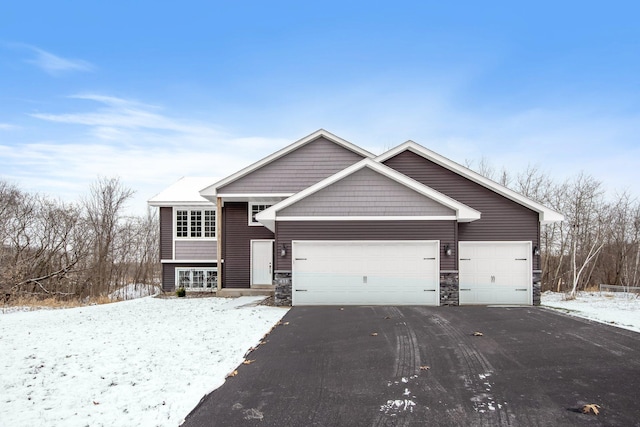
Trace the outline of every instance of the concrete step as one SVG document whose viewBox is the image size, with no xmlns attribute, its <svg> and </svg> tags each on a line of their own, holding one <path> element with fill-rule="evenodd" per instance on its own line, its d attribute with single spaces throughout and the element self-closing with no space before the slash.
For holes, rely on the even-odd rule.
<svg viewBox="0 0 640 427">
<path fill-rule="evenodd" d="M 236 289 L 232 288 L 224 288 L 216 292 L 218 296 L 226 297 L 249 296 L 273 296 L 274 292 L 273 288 L 269 289 L 243 288 Z"/>
</svg>

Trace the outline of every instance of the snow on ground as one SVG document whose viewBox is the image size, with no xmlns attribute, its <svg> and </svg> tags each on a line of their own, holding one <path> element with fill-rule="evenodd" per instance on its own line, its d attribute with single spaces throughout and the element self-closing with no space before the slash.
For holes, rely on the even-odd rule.
<svg viewBox="0 0 640 427">
<path fill-rule="evenodd" d="M 562 293 L 548 292 L 542 293 L 542 305 L 548 307 L 560 310 L 568 314 L 602 322 L 638 332 L 640 332 L 640 298 L 636 294 L 587 292 L 580 292 L 574 300 L 566 300 L 566 295 Z"/>
<path fill-rule="evenodd" d="M 167 299 L 145 298 L 110 304 L 67 309 L 12 312 L 0 316 L 0 424 L 10 426 L 84 426 L 177 426 L 205 394 L 220 386 L 227 375 L 239 365 L 248 349 L 258 344 L 260 340 L 286 313 L 286 309 L 254 305 L 261 297 L 241 297 L 236 299 L 218 298 Z"/>
<path fill-rule="evenodd" d="M 286 313 L 286 309 L 253 305 L 261 297 L 243 297 L 235 299 L 215 298 L 170 299 L 144 298 L 117 303 L 58 310 L 12 311 L 0 316 L 0 424 L 15 426 L 45 425 L 50 426 L 132 426 L 177 426 L 204 395 L 221 385 L 227 375 L 239 365 L 248 349 L 255 345 Z M 574 300 L 566 301 L 563 294 L 547 292 L 542 295 L 542 304 L 547 307 L 640 332 L 640 298 L 619 294 L 582 293 Z"/>
<path fill-rule="evenodd" d="M 136 284 L 129 284 L 116 290 L 109 294 L 109 298 L 114 301 L 123 300 L 127 300 L 145 297 L 159 294 L 161 291 L 160 287 L 156 285 Z"/>
</svg>

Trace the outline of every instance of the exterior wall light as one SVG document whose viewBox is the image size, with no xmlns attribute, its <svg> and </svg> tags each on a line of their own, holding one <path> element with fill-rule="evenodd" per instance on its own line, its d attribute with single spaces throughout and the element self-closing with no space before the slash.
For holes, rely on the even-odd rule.
<svg viewBox="0 0 640 427">
<path fill-rule="evenodd" d="M 539 250 L 538 246 L 534 246 L 533 249 L 533 255 L 535 256 L 539 256 L 540 254 L 540 248 Z"/>
<path fill-rule="evenodd" d="M 452 250 L 451 248 L 447 243 L 444 247 L 444 252 L 446 256 L 452 256 L 453 251 Z"/>
<path fill-rule="evenodd" d="M 286 246 L 285 244 L 282 244 L 280 248 L 280 255 L 281 257 L 285 257 L 287 253 Z"/>
</svg>

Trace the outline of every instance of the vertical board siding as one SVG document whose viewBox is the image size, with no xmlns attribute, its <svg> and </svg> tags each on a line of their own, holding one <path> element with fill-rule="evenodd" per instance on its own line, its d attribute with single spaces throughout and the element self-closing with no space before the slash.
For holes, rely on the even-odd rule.
<svg viewBox="0 0 640 427">
<path fill-rule="evenodd" d="M 276 160 L 218 189 L 218 194 L 229 193 L 295 193 L 361 160 L 362 156 L 324 138 L 320 137 L 314 140 Z"/>
<path fill-rule="evenodd" d="M 455 270 L 455 253 L 451 256 L 445 256 L 443 249 L 445 244 L 455 245 L 455 221 L 412 221 L 280 221 L 276 223 L 277 228 L 276 253 L 276 270 L 291 270 L 291 240 L 440 240 L 440 270 Z M 280 256 L 280 249 L 282 245 L 286 245 L 287 251 L 285 258 Z"/>
<path fill-rule="evenodd" d="M 250 288 L 250 241 L 253 239 L 274 239 L 274 234 L 263 226 L 248 226 L 248 202 L 228 202 L 224 204 L 223 213 L 223 256 L 224 260 L 223 281 L 223 287 L 228 288 Z"/>
<path fill-rule="evenodd" d="M 177 240 L 175 243 L 175 260 L 210 260 L 217 259 L 217 241 L 213 240 L 205 240 L 201 241 L 193 240 Z"/>
<path fill-rule="evenodd" d="M 532 210 L 519 204 L 445 168 L 409 151 L 405 151 L 383 162 L 388 166 L 444 194 L 481 212 L 481 219 L 468 223 L 459 223 L 458 228 L 458 240 L 463 241 L 532 241 L 532 246 L 539 246 L 540 242 L 539 233 L 539 214 Z"/>
<path fill-rule="evenodd" d="M 377 172 L 366 167 L 284 209 L 278 213 L 278 217 L 291 216 L 438 216 L 452 216 L 456 213 L 451 209 Z"/>
<path fill-rule="evenodd" d="M 160 207 L 160 259 L 164 260 L 173 259 L 173 209 L 170 207 Z"/>
</svg>

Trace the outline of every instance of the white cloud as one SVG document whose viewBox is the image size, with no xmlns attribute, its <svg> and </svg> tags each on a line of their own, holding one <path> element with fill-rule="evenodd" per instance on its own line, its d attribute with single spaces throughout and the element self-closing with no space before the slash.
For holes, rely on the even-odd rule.
<svg viewBox="0 0 640 427">
<path fill-rule="evenodd" d="M 64 114 L 48 114 L 44 113 L 32 114 L 33 117 L 48 121 L 62 123 L 82 125 L 92 127 L 94 136 L 103 137 L 107 139 L 112 139 L 113 135 L 124 130 L 167 131 L 199 138 L 212 138 L 222 134 L 215 126 L 206 124 L 196 123 L 189 120 L 173 118 L 158 113 L 159 107 L 120 98 L 94 94 L 81 94 L 70 97 L 76 99 L 94 101 L 103 104 L 103 108 L 88 112 Z M 126 137 L 126 133 L 120 133 L 120 136 Z"/>
<path fill-rule="evenodd" d="M 261 112 L 246 112 L 244 119 L 262 132 L 269 132 L 277 137 L 251 135 L 249 130 L 240 136 L 215 123 L 176 116 L 159 106 L 101 94 L 84 93 L 71 97 L 81 102 L 91 102 L 89 110 L 58 114 L 39 113 L 32 116 L 54 127 L 61 123 L 77 127 L 65 132 L 65 138 L 0 147 L 0 170 L 3 176 L 29 188 L 73 200 L 86 193 L 97 176 L 120 176 L 126 186 L 138 191 L 129 207 L 135 212 L 144 212 L 148 199 L 182 176 L 226 176 L 322 127 L 376 154 L 411 139 L 462 164 L 467 160 L 488 159 L 497 170 L 503 167 L 515 175 L 530 164 L 538 166 L 558 181 L 584 170 L 605 183 L 608 190 L 625 189 L 640 196 L 640 169 L 633 164 L 640 155 L 640 149 L 632 145 L 640 126 L 636 117 L 606 116 L 600 111 L 574 108 L 534 109 L 515 111 L 469 111 L 451 106 L 446 95 L 432 98 L 384 99 L 370 103 L 361 98 L 347 99 L 332 96 L 329 104 L 280 111 L 290 126 L 265 131 L 269 124 L 258 121 Z"/>
<path fill-rule="evenodd" d="M 137 192 L 129 205 L 131 212 L 142 213 L 146 208 L 146 201 L 182 176 L 226 176 L 293 142 L 283 139 L 233 135 L 212 124 L 177 118 L 163 112 L 161 108 L 125 99 L 93 94 L 82 94 L 73 97 L 102 104 L 90 111 L 62 114 L 33 114 L 35 118 L 55 124 L 60 123 L 80 126 L 77 132 L 66 132 L 64 140 L 40 141 L 9 146 L 0 144 L 0 178 L 10 179 L 30 191 L 39 191 L 72 201 L 87 193 L 90 185 L 99 176 L 119 176 L 125 185 Z"/>
<path fill-rule="evenodd" d="M 8 47 L 27 49 L 35 54 L 34 58 L 27 60 L 27 62 L 33 64 L 49 74 L 56 76 L 66 72 L 70 72 L 74 71 L 81 72 L 87 72 L 95 70 L 95 65 L 83 60 L 66 58 L 59 56 L 35 46 L 23 43 L 7 43 Z"/>
<path fill-rule="evenodd" d="M 18 126 L 6 123 L 0 123 L 0 131 L 7 131 L 19 129 L 19 127 Z"/>
</svg>

